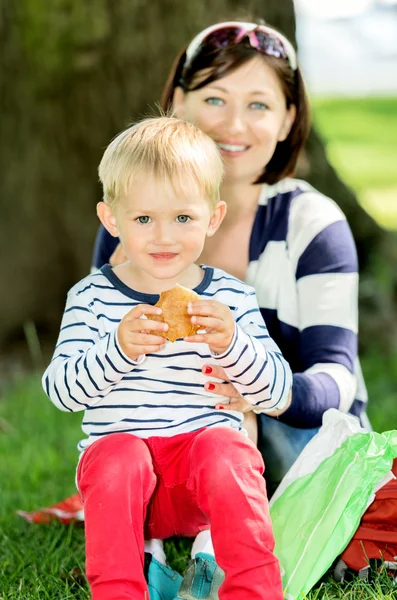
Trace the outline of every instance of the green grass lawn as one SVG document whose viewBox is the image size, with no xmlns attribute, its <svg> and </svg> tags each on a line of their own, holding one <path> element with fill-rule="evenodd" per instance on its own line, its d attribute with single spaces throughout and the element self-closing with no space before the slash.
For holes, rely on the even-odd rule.
<svg viewBox="0 0 397 600">
<path fill-rule="evenodd" d="M 387 228 L 397 230 L 397 98 L 317 99 L 312 100 L 314 122 L 327 144 L 327 156 L 345 181 L 357 192 L 361 204 L 381 225 Z"/>
<path fill-rule="evenodd" d="M 88 600 L 89 594 L 84 575 L 84 532 L 81 526 L 64 526 L 57 523 L 41 526 L 28 524 L 14 513 L 16 509 L 32 510 L 54 503 L 75 492 L 74 478 L 77 455 L 76 445 L 81 436 L 80 423 L 82 415 L 63 413 L 57 410 L 46 397 L 41 388 L 39 375 L 32 375 L 11 385 L 0 402 L 0 479 L 1 483 L 0 500 L 0 600 L 67 600 L 71 599 Z M 357 581 L 341 587 L 328 578 L 308 595 L 309 600 L 353 599 L 364 600 L 371 598 L 378 600 L 391 600 L 396 597 L 396 590 L 387 576 L 381 573 L 374 584 L 370 586 Z M 397 378 L 387 386 L 382 375 L 383 362 L 372 359 L 370 393 L 379 400 L 373 405 L 372 414 L 376 414 L 379 430 L 389 429 L 391 416 L 396 414 L 393 387 L 397 390 Z M 167 543 L 167 553 L 171 566 L 183 572 L 189 557 L 189 543 L 185 541 L 176 543 L 172 541 Z M 379 406 L 384 407 L 385 411 L 379 412 Z"/>
</svg>

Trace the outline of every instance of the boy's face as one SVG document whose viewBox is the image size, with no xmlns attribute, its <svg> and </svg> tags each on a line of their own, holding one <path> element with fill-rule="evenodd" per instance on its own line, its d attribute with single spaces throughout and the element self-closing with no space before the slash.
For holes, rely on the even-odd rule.
<svg viewBox="0 0 397 600">
<path fill-rule="evenodd" d="M 140 273 L 154 279 L 176 281 L 200 257 L 206 237 L 213 235 L 221 223 L 225 210 L 225 204 L 220 201 L 214 209 L 207 198 L 202 197 L 195 188 L 189 196 L 187 185 L 174 187 L 168 182 L 161 181 L 149 174 L 135 182 L 129 194 L 119 199 L 113 209 L 103 203 L 97 209 L 102 222 L 111 234 L 120 236 L 125 254 L 138 276 Z"/>
</svg>

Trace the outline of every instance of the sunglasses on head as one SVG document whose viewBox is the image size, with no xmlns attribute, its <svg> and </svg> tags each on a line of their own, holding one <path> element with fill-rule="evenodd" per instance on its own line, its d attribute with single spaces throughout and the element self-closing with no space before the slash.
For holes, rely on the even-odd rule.
<svg viewBox="0 0 397 600">
<path fill-rule="evenodd" d="M 264 25 L 259 25 L 254 23 L 232 22 L 224 22 L 210 27 L 204 30 L 195 37 L 187 48 L 185 66 L 189 66 L 203 44 L 208 49 L 216 50 L 240 43 L 246 37 L 251 46 L 264 55 L 287 59 L 292 70 L 297 70 L 297 60 L 295 51 L 292 45 L 284 36 L 273 29 Z"/>
</svg>

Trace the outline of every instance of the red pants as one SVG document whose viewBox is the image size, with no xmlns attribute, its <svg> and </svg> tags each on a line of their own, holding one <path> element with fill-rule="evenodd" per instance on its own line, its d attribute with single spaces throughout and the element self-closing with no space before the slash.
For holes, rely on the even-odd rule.
<svg viewBox="0 0 397 600">
<path fill-rule="evenodd" d="M 98 440 L 84 452 L 78 468 L 77 481 L 84 502 L 86 537 L 86 569 L 93 600 L 143 600 L 149 597 L 143 572 L 144 536 L 163 539 L 175 535 L 190 537 L 210 526 L 217 563 L 225 572 L 225 580 L 219 591 L 220 600 L 281 600 L 283 596 L 279 564 L 273 553 L 274 543 L 264 480 L 262 476 L 264 468 L 262 457 L 252 442 L 241 433 L 229 428 L 215 427 L 168 438 L 154 437 L 144 440 L 127 433 L 114 433 Z"/>
</svg>

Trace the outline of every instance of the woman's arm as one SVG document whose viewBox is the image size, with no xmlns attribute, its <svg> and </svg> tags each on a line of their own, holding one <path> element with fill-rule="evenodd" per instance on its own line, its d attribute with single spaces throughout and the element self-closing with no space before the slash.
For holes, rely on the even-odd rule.
<svg viewBox="0 0 397 600">
<path fill-rule="evenodd" d="M 94 247 L 92 262 L 92 266 L 91 270 L 95 271 L 101 268 L 105 264 L 109 263 L 112 256 L 116 249 L 119 244 L 119 239 L 114 237 L 101 225 L 98 230 L 95 242 Z"/>
<path fill-rule="evenodd" d="M 291 407 L 279 418 L 292 426 L 309 428 L 321 425 L 323 413 L 332 407 L 348 412 L 354 400 L 357 386 L 357 381 L 354 372 L 357 359 L 358 309 L 358 266 L 355 245 L 350 229 L 343 215 L 333 202 L 318 194 L 311 194 L 307 202 L 296 202 L 295 208 L 291 207 L 289 240 L 289 249 L 292 262 L 296 268 L 295 272 L 297 289 L 300 338 L 300 352 L 299 361 L 303 366 L 302 371 L 294 373 Z"/>
</svg>

